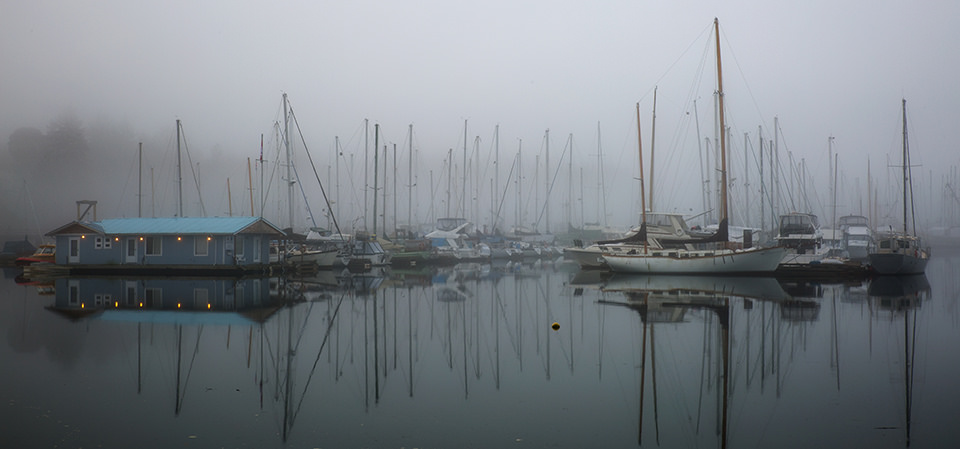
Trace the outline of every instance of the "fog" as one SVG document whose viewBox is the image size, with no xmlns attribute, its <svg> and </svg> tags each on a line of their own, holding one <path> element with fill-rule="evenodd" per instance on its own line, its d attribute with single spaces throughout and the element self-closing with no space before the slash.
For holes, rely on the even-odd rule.
<svg viewBox="0 0 960 449">
<path fill-rule="evenodd" d="M 517 224 L 555 231 L 593 221 L 623 227 L 637 223 L 640 207 L 636 106 L 639 102 L 646 180 L 654 147 L 653 209 L 696 215 L 708 210 L 703 189 L 716 190 L 711 150 L 704 141 L 715 138 L 716 71 L 712 23 L 719 17 L 728 141 L 731 208 L 734 224 L 760 226 L 759 146 L 777 138 L 779 160 L 778 211 L 810 210 L 827 222 L 833 215 L 868 214 L 868 185 L 877 196 L 877 220 L 897 224 L 900 197 L 901 99 L 906 99 L 918 216 L 924 226 L 956 225 L 960 205 L 946 186 L 955 187 L 960 156 L 949 133 L 960 120 L 957 82 L 960 3 L 950 2 L 709 2 L 491 2 L 418 1 L 414 2 L 163 2 L 145 5 L 129 1 L 7 2 L 0 13 L 0 54 L 4 58 L 0 98 L 0 234 L 38 236 L 77 218 L 76 200 L 98 200 L 98 218 L 178 215 L 176 120 L 180 119 L 183 215 L 262 214 L 280 227 L 330 226 L 320 182 L 345 233 L 373 225 L 373 194 L 374 142 L 379 142 L 378 174 L 378 209 L 380 228 L 457 214 L 490 227 L 498 209 L 501 229 Z M 288 218 L 285 155 L 281 140 L 284 92 L 293 113 L 289 134 L 297 177 L 294 221 Z M 830 154 L 837 154 L 837 200 L 833 200 Z M 765 154 L 764 190 L 770 192 L 769 153 Z"/>
</svg>

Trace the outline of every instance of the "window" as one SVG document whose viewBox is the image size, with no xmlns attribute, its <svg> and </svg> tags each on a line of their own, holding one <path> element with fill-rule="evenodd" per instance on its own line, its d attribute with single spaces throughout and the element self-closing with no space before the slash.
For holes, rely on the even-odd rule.
<svg viewBox="0 0 960 449">
<path fill-rule="evenodd" d="M 112 295 L 108 294 L 94 294 L 94 305 L 98 307 L 105 306 L 109 305 L 112 301 Z"/>
<path fill-rule="evenodd" d="M 148 307 L 152 307 L 156 306 L 159 307 L 162 303 L 162 288 L 145 288 L 144 293 L 145 305 Z"/>
<path fill-rule="evenodd" d="M 111 249 L 112 247 L 111 240 L 106 237 L 95 237 L 94 242 L 94 249 Z"/>
<path fill-rule="evenodd" d="M 135 282 L 128 282 L 126 288 L 126 305 L 131 305 L 135 304 L 136 299 L 137 295 L 137 287 Z"/>
<path fill-rule="evenodd" d="M 75 281 L 71 280 L 68 284 L 69 293 L 68 296 L 68 301 L 69 305 L 76 305 L 80 304 L 79 281 Z"/>
<path fill-rule="evenodd" d="M 209 242 L 208 237 L 202 236 L 194 236 L 194 256 L 207 256 L 208 252 Z"/>
<path fill-rule="evenodd" d="M 238 260 L 242 260 L 244 256 L 244 244 L 242 236 L 235 236 L 234 251 L 235 256 Z"/>
<path fill-rule="evenodd" d="M 194 303 L 195 307 L 199 309 L 206 308 L 209 303 L 209 289 L 203 288 L 194 288 Z"/>
<path fill-rule="evenodd" d="M 158 236 L 151 236 L 145 238 L 146 242 L 146 256 L 158 256 L 162 255 L 162 238 Z"/>
</svg>

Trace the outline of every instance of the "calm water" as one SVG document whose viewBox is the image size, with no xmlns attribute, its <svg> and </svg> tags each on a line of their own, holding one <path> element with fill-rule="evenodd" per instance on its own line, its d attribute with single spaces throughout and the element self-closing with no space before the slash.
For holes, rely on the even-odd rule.
<svg viewBox="0 0 960 449">
<path fill-rule="evenodd" d="M 450 271 L 343 277 L 327 273 L 304 282 L 275 280 L 62 279 L 51 285 L 16 285 L 10 272 L 0 283 L 0 324 L 7 343 L 0 348 L 0 447 L 288 447 L 292 448 L 599 447 L 956 447 L 960 442 L 960 363 L 959 256 L 940 254 L 931 261 L 926 277 L 882 280 L 859 284 L 794 284 L 765 279 L 603 277 L 558 266 L 466 267 Z"/>
</svg>

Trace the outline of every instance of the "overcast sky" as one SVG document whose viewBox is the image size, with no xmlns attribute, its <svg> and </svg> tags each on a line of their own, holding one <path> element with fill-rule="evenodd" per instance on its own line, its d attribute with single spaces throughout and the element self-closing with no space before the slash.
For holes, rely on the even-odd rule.
<svg viewBox="0 0 960 449">
<path fill-rule="evenodd" d="M 695 138 L 689 138 L 691 101 L 696 99 L 702 137 L 712 136 L 714 74 L 710 34 L 714 16 L 720 20 L 728 121 L 741 152 L 745 131 L 753 142 L 759 125 L 772 134 L 774 116 L 779 117 L 783 145 L 827 183 L 827 138 L 832 136 L 850 187 L 870 154 L 877 172 L 899 151 L 900 99 L 907 98 L 914 162 L 938 179 L 960 160 L 952 133 L 959 123 L 960 3 L 953 1 L 580 1 L 186 1 L 140 2 L 118 1 L 6 1 L 0 8 L 0 54 L 3 60 L 0 87 L 0 138 L 22 126 L 43 128 L 58 114 L 71 109 L 87 124 L 101 118 L 128 123 L 138 136 L 173 128 L 174 119 L 181 119 L 197 152 L 219 147 L 225 157 L 241 161 L 258 155 L 260 135 L 272 133 L 282 93 L 287 93 L 312 152 L 330 152 L 337 135 L 348 152 L 363 148 L 356 134 L 364 119 L 382 125 L 384 140 L 405 148 L 408 125 L 413 124 L 420 165 L 440 172 L 447 150 L 463 148 L 463 121 L 467 119 L 470 146 L 479 135 L 485 162 L 499 123 L 502 180 L 522 138 L 525 155 L 541 153 L 545 130 L 550 129 L 551 162 L 554 166 L 571 133 L 587 185 L 596 183 L 597 123 L 601 125 L 608 189 L 634 190 L 636 157 L 635 103 L 640 102 L 645 145 L 649 144 L 653 88 L 657 86 L 657 149 L 667 153 L 693 150 L 693 158 L 657 154 L 664 167 L 657 189 L 670 190 L 700 177 Z M 664 195 L 671 205 L 658 207 L 696 213 L 701 203 L 679 195 Z M 706 63 L 704 82 L 697 84 L 697 66 Z M 609 195 L 633 208 L 635 199 Z M 420 184 L 430 183 L 421 171 Z"/>
</svg>

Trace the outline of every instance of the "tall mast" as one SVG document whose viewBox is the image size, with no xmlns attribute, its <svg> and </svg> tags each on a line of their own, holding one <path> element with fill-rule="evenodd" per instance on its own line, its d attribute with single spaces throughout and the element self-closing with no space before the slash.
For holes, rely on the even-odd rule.
<svg viewBox="0 0 960 449">
<path fill-rule="evenodd" d="M 573 186 L 574 182 L 573 175 L 573 146 L 572 133 L 570 133 L 568 137 L 569 146 L 568 167 L 568 214 L 567 218 L 568 224 L 572 225 L 573 223 L 574 210 L 573 191 Z"/>
<path fill-rule="evenodd" d="M 373 217 L 372 230 L 374 236 L 377 232 L 377 201 L 378 179 L 377 175 L 378 167 L 379 125 L 378 122 L 375 126 L 374 165 L 374 172 L 373 201 Z"/>
<path fill-rule="evenodd" d="M 460 217 L 466 217 L 466 199 L 468 190 L 467 189 L 467 121 L 465 118 L 464 123 L 463 157 L 463 170 L 461 190 L 462 192 L 461 198 Z"/>
<path fill-rule="evenodd" d="M 515 226 L 518 228 L 522 226 L 523 219 L 522 194 L 522 181 L 523 177 L 522 168 L 522 139 L 518 139 L 517 168 L 518 175 L 517 176 L 517 204 L 516 208 L 517 212 Z"/>
<path fill-rule="evenodd" d="M 138 172 L 138 217 L 142 217 L 142 142 L 139 143 Z"/>
<path fill-rule="evenodd" d="M 831 184 L 831 189 L 833 201 L 832 214 L 832 228 L 836 231 L 837 218 L 836 214 L 838 190 L 837 180 L 838 166 L 838 155 L 834 155 L 832 151 L 832 143 L 834 140 L 834 136 L 828 136 L 828 154 L 831 158 L 830 162 L 832 169 L 833 181 Z"/>
<path fill-rule="evenodd" d="M 264 170 L 263 147 L 263 140 L 264 142 L 263 134 L 261 134 L 261 139 L 259 163 L 259 173 L 260 177 L 259 182 L 259 214 L 260 218 L 263 218 L 264 214 L 263 210 L 264 206 Z"/>
<path fill-rule="evenodd" d="M 480 190 L 481 186 L 480 171 L 480 136 L 475 136 L 474 143 L 473 179 L 472 183 L 475 196 L 472 202 L 474 206 L 473 217 L 474 223 L 478 224 L 480 221 Z"/>
<path fill-rule="evenodd" d="M 451 217 L 450 213 L 451 207 L 451 191 L 452 169 L 453 162 L 452 159 L 452 148 L 448 150 L 448 156 L 447 160 L 448 166 L 448 172 L 447 195 L 447 199 L 445 215 L 447 218 Z"/>
<path fill-rule="evenodd" d="M 867 184 L 868 196 L 867 201 L 868 209 L 867 216 L 870 224 L 872 224 L 875 228 L 876 222 L 873 211 L 873 192 L 871 172 L 871 164 L 870 159 L 868 154 L 867 161 Z"/>
<path fill-rule="evenodd" d="M 495 134 L 494 138 L 495 144 L 495 174 L 494 205 L 496 205 L 498 200 L 496 192 L 498 192 L 500 187 L 499 166 L 499 123 L 495 127 Z M 496 234 L 496 231 L 499 219 L 499 210 L 498 208 L 493 221 L 491 232 Z"/>
<path fill-rule="evenodd" d="M 341 214 L 342 210 L 340 204 L 340 187 L 339 174 L 340 172 L 339 165 L 342 154 L 340 150 L 340 144 L 339 137 L 335 135 L 335 158 L 336 162 L 335 167 L 335 173 L 336 190 L 335 197 L 336 213 L 342 217 L 345 216 Z"/>
<path fill-rule="evenodd" d="M 545 188 L 545 233 L 550 234 L 550 209 L 549 207 L 550 203 L 549 198 L 550 194 L 549 153 L 549 129 L 547 129 L 545 133 L 545 171 L 544 169 L 545 178 L 544 182 Z"/>
<path fill-rule="evenodd" d="M 255 216 L 254 204 L 253 197 L 252 176 L 252 172 L 251 161 L 249 157 L 247 158 L 248 166 L 248 186 L 250 202 L 251 212 L 251 216 Z"/>
<path fill-rule="evenodd" d="M 646 220 L 646 194 L 645 192 L 643 175 L 642 140 L 640 122 L 640 116 L 639 101 L 636 105 L 638 139 L 639 172 L 641 205 L 641 222 L 642 226 L 645 226 Z M 644 237 L 644 251 L 646 254 L 647 248 L 647 239 Z"/>
<path fill-rule="evenodd" d="M 607 221 L 606 198 L 604 194 L 604 177 L 601 140 L 601 130 L 600 123 L 598 120 L 597 128 L 598 166 L 598 209 L 602 202 L 602 218 L 601 222 L 605 229 L 607 225 Z"/>
<path fill-rule="evenodd" d="M 771 206 L 771 212 L 774 220 L 778 219 L 780 204 L 780 196 L 782 193 L 782 188 L 780 184 L 779 142 L 779 128 L 778 117 L 774 116 L 774 136 L 772 148 L 773 155 L 771 158 L 772 169 L 771 174 L 772 179 L 771 186 L 772 195 Z"/>
<path fill-rule="evenodd" d="M 654 157 L 655 137 L 656 109 L 657 87 L 655 86 L 653 98 L 652 120 L 651 137 L 651 147 L 650 151 L 651 155 L 650 160 L 650 183 L 649 204 L 652 212 L 654 209 L 654 190 L 655 186 L 654 181 L 654 161 L 655 161 Z"/>
<path fill-rule="evenodd" d="M 178 185 L 178 216 L 183 217 L 182 183 L 181 149 L 180 141 L 181 141 L 180 133 L 181 129 L 180 120 L 177 118 L 176 123 L 177 151 L 177 163 Z"/>
<path fill-rule="evenodd" d="M 902 112 L 903 116 L 902 125 L 902 133 L 903 137 L 902 152 L 903 190 L 903 231 L 904 235 L 907 235 L 907 204 L 908 174 L 907 143 L 907 130 L 906 107 L 906 100 L 902 98 Z"/>
<path fill-rule="evenodd" d="M 394 216 L 393 214 L 394 222 L 394 236 L 396 239 L 397 231 L 397 200 L 398 196 L 397 179 L 398 178 L 397 171 L 397 154 L 396 145 L 394 142 L 393 147 L 393 169 L 394 173 L 393 180 L 393 208 Z"/>
<path fill-rule="evenodd" d="M 720 223 L 728 219 L 727 182 L 726 153 L 726 132 L 724 114 L 724 98 L 722 82 L 722 75 L 721 52 L 719 28 L 719 23 L 717 18 L 715 18 L 716 51 L 717 59 L 717 74 L 719 107 L 720 133 L 721 182 L 722 193 L 721 196 L 721 212 Z"/>
<path fill-rule="evenodd" d="M 412 195 L 414 182 L 412 172 L 413 174 L 413 152 L 412 143 L 413 139 L 412 135 L 413 131 L 413 126 L 411 123 L 408 130 L 409 132 L 409 144 L 408 167 L 408 212 L 407 223 L 411 230 L 413 229 L 412 216 Z"/>
<path fill-rule="evenodd" d="M 388 183 L 388 171 L 389 161 L 387 157 L 387 145 L 384 145 L 384 180 L 382 198 L 383 202 L 382 211 L 382 222 L 383 234 L 387 236 L 387 215 L 388 205 L 387 201 Z"/>
<path fill-rule="evenodd" d="M 744 213 L 745 213 L 744 222 L 744 226 L 752 226 L 750 214 L 750 208 L 751 206 L 750 202 L 749 165 L 749 154 L 748 150 L 749 142 L 749 137 L 747 132 L 744 132 L 744 198 L 745 202 Z"/>
<path fill-rule="evenodd" d="M 839 162 L 838 158 L 833 153 L 833 136 L 827 136 L 827 154 L 830 158 L 830 167 L 832 167 L 830 173 L 833 177 L 833 181 L 830 185 L 830 192 L 833 197 L 833 210 L 831 219 L 833 224 L 831 225 L 836 233 L 837 225 L 837 171 L 838 173 L 837 165 Z"/>
<path fill-rule="evenodd" d="M 765 231 L 765 182 L 763 172 L 763 144 L 762 125 L 758 125 L 759 155 L 760 188 L 760 200 L 761 212 L 760 216 L 761 220 L 761 231 Z"/>
<path fill-rule="evenodd" d="M 286 156 L 287 188 L 288 206 L 288 224 L 292 229 L 294 225 L 293 188 L 292 162 L 289 135 L 289 117 L 287 95 L 285 92 L 282 97 L 283 99 L 284 121 L 284 140 Z"/>
<path fill-rule="evenodd" d="M 364 194 L 363 207 L 363 224 L 364 230 L 367 230 L 368 216 L 369 211 L 368 206 L 368 199 L 369 179 L 368 175 L 369 157 L 369 119 L 364 119 L 364 176 L 363 180 L 364 186 L 363 190 Z"/>
</svg>

